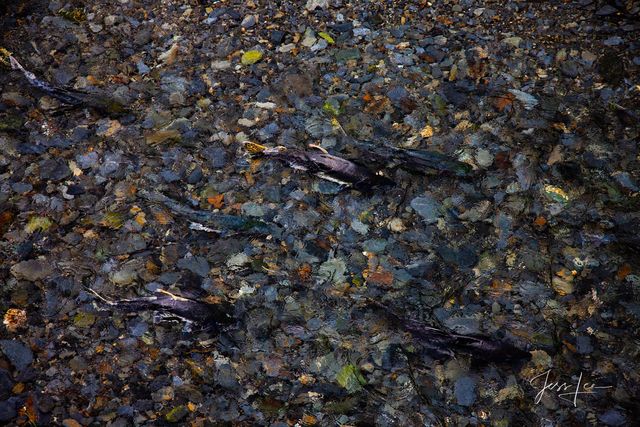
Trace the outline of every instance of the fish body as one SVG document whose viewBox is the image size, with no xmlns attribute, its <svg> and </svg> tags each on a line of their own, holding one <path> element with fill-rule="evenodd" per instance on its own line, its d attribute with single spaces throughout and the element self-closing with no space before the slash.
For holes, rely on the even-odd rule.
<svg viewBox="0 0 640 427">
<path fill-rule="evenodd" d="M 402 327 L 420 340 L 426 352 L 437 359 L 444 359 L 454 357 L 456 352 L 470 354 L 474 359 L 486 362 L 513 362 L 518 360 L 529 359 L 531 356 L 529 352 L 522 350 L 507 342 L 494 340 L 485 336 L 474 334 L 457 334 L 424 325 L 423 323 L 408 319 L 400 319 Z"/>
<path fill-rule="evenodd" d="M 361 141 L 351 140 L 350 143 L 361 152 L 362 156 L 373 163 L 379 163 L 386 164 L 393 163 L 402 168 L 408 171 L 416 173 L 425 174 L 434 170 L 448 173 L 462 177 L 470 175 L 473 169 L 471 165 L 457 160 L 449 155 L 435 151 L 412 149 L 405 149 L 394 146 L 388 143 L 383 143 L 379 145 Z"/>
<path fill-rule="evenodd" d="M 272 234 L 276 228 L 258 219 L 242 216 L 221 214 L 193 209 L 170 198 L 159 192 L 153 192 L 141 189 L 138 193 L 142 198 L 150 202 L 162 204 L 171 210 L 175 214 L 186 218 L 192 221 L 196 221 L 210 227 L 216 227 L 207 231 L 219 231 L 226 232 L 230 231 L 243 232 L 253 232 L 265 234 Z"/>
<path fill-rule="evenodd" d="M 458 334 L 429 326 L 422 322 L 405 318 L 395 313 L 383 304 L 373 300 L 368 300 L 368 305 L 372 306 L 384 313 L 394 324 L 408 332 L 419 341 L 425 352 L 435 359 L 441 360 L 455 357 L 457 353 L 464 353 L 470 355 L 474 361 L 488 363 L 492 362 L 499 363 L 509 363 L 531 359 L 531 354 L 527 351 L 523 350 L 506 341 L 496 340 L 489 337 L 477 334 Z"/>
<path fill-rule="evenodd" d="M 57 99 L 66 104 L 73 105 L 78 105 L 82 103 L 81 98 L 76 94 L 68 90 L 53 86 L 47 82 L 39 79 L 31 72 L 25 69 L 13 56 L 9 56 L 9 60 L 11 65 L 14 70 L 19 70 L 30 84 L 37 89 L 52 97 Z"/>
<path fill-rule="evenodd" d="M 69 106 L 79 106 L 84 105 L 104 112 L 108 114 L 117 115 L 123 114 L 127 112 L 126 107 L 117 101 L 108 97 L 103 98 L 83 92 L 68 89 L 55 86 L 43 80 L 37 78 L 35 74 L 25 69 L 11 54 L 8 58 L 12 69 L 20 71 L 31 86 L 45 94 L 52 97 Z"/>
<path fill-rule="evenodd" d="M 205 329 L 231 323 L 232 319 L 231 313 L 232 309 L 230 304 L 226 303 L 214 304 L 178 295 L 168 291 L 160 289 L 152 296 L 118 300 L 112 301 L 101 296 L 92 289 L 88 289 L 101 300 L 110 306 L 122 311 L 129 313 L 134 313 L 142 311 L 154 311 L 164 315 L 169 315 L 190 323 L 194 323 Z"/>
<path fill-rule="evenodd" d="M 269 148 L 253 143 L 247 143 L 247 149 L 250 153 L 266 157 L 280 160 L 287 163 L 295 169 L 306 171 L 315 174 L 324 179 L 346 185 L 351 185 L 357 188 L 365 188 L 365 186 L 390 184 L 392 182 L 387 178 L 374 172 L 369 169 L 354 162 L 331 154 L 322 149 L 310 150 L 291 149 L 284 147 L 279 147 Z"/>
<path fill-rule="evenodd" d="M 470 174 L 472 170 L 471 165 L 456 160 L 445 154 L 432 151 L 418 150 L 408 149 L 403 152 L 399 152 L 401 163 L 406 169 L 418 171 L 421 168 L 425 168 L 449 172 L 459 176 L 466 176 Z"/>
</svg>

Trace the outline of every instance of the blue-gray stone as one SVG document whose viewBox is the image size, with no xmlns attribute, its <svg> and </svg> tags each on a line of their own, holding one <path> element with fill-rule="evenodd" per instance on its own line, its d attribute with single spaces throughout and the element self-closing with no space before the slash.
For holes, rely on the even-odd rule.
<svg viewBox="0 0 640 427">
<path fill-rule="evenodd" d="M 618 12 L 618 10 L 614 7 L 608 4 L 602 7 L 596 11 L 596 15 L 601 16 L 605 16 L 614 14 Z"/>
<path fill-rule="evenodd" d="M 273 137 L 278 133 L 279 129 L 279 127 L 277 123 L 273 122 L 268 124 L 262 128 L 258 131 L 258 137 L 263 141 L 269 139 Z"/>
<path fill-rule="evenodd" d="M 8 371 L 4 370 L 5 369 L 0 369 L 0 400 L 5 399 L 11 396 L 12 392 L 13 385 L 13 381 Z"/>
<path fill-rule="evenodd" d="M 420 277 L 418 278 L 424 277 L 435 271 L 437 267 L 436 263 L 431 261 L 419 261 L 411 264 L 406 267 L 407 272 L 414 277 Z"/>
<path fill-rule="evenodd" d="M 222 387 L 228 389 L 234 390 L 238 388 L 239 384 L 236 378 L 235 372 L 233 368 L 229 364 L 225 364 L 220 366 L 216 374 L 216 383 Z"/>
<path fill-rule="evenodd" d="M 188 80 L 182 77 L 170 75 L 162 76 L 160 85 L 162 90 L 167 93 L 175 93 L 185 94 L 189 85 Z"/>
<path fill-rule="evenodd" d="M 447 327 L 457 333 L 464 334 L 478 334 L 480 331 L 479 327 L 479 323 L 477 319 L 468 317 L 449 317 L 444 323 Z"/>
<path fill-rule="evenodd" d="M 12 399 L 0 402 L 0 422 L 7 422 L 11 420 L 17 416 L 15 401 Z"/>
<path fill-rule="evenodd" d="M 570 60 L 566 60 L 568 61 L 563 62 L 560 67 L 562 74 L 563 74 L 568 77 L 573 78 L 577 77 L 580 73 L 580 68 L 577 62 Z"/>
<path fill-rule="evenodd" d="M 622 172 L 614 174 L 615 178 L 621 186 L 628 190 L 636 192 L 640 191 L 640 189 L 637 184 L 628 172 Z"/>
<path fill-rule="evenodd" d="M 102 176 L 108 176 L 115 173 L 119 168 L 121 161 L 121 155 L 117 153 L 106 153 L 103 160 L 102 164 L 99 170 L 99 174 Z"/>
<path fill-rule="evenodd" d="M 269 202 L 279 203 L 281 200 L 281 195 L 280 188 L 275 186 L 270 186 L 263 189 L 264 198 L 265 197 Z"/>
<path fill-rule="evenodd" d="M 457 266 L 463 268 L 467 268 L 471 267 L 475 265 L 477 261 L 477 256 L 475 252 L 470 247 L 465 247 L 458 249 L 444 245 L 436 248 L 437 253 L 441 256 L 446 263 Z"/>
<path fill-rule="evenodd" d="M 175 284 L 179 279 L 180 281 L 180 274 L 177 272 L 166 272 L 159 276 L 157 280 L 162 283 L 166 285 L 170 285 Z"/>
<path fill-rule="evenodd" d="M 408 97 L 409 95 L 408 91 L 405 88 L 400 86 L 396 86 L 391 89 L 387 92 L 387 95 L 392 102 L 396 103 L 400 102 Z"/>
<path fill-rule="evenodd" d="M 52 70 L 53 77 L 56 83 L 63 86 L 67 85 L 73 80 L 74 76 L 75 75 L 67 70 L 68 69 L 62 68 L 57 68 Z"/>
<path fill-rule="evenodd" d="M 16 182 L 11 185 L 11 187 L 14 192 L 22 194 L 22 193 L 26 193 L 32 190 L 33 188 L 32 184 L 21 182 Z"/>
<path fill-rule="evenodd" d="M 203 155 L 210 163 L 213 168 L 223 168 L 227 163 L 227 156 L 226 152 L 223 148 L 219 147 L 209 147 L 203 151 Z"/>
<path fill-rule="evenodd" d="M 616 46 L 621 44 L 625 42 L 624 41 L 620 36 L 613 36 L 603 41 L 605 42 L 602 42 L 607 46 Z"/>
<path fill-rule="evenodd" d="M 256 23 L 256 19 L 255 15 L 246 15 L 242 22 L 241 21 L 241 26 L 244 28 L 252 28 Z"/>
<path fill-rule="evenodd" d="M 263 206 L 254 202 L 247 202 L 242 205 L 241 210 L 242 214 L 244 215 L 256 217 L 260 217 L 264 216 L 265 212 Z"/>
<path fill-rule="evenodd" d="M 196 257 L 189 254 L 178 261 L 177 265 L 179 268 L 188 270 L 202 277 L 206 277 L 210 270 L 208 261 L 205 258 L 196 256 Z"/>
<path fill-rule="evenodd" d="M 460 377 L 456 382 L 454 388 L 454 393 L 457 401 L 459 405 L 466 406 L 471 406 L 475 402 L 476 398 L 475 386 L 475 382 L 472 378 L 468 377 Z"/>
<path fill-rule="evenodd" d="M 284 38 L 285 34 L 283 31 L 277 30 L 275 30 L 271 32 L 270 38 L 271 42 L 277 45 L 281 43 Z"/>
<path fill-rule="evenodd" d="M 124 239 L 120 239 L 115 242 L 112 248 L 114 253 L 119 255 L 137 252 L 146 249 L 147 244 L 143 237 L 139 234 L 130 234 Z"/>
<path fill-rule="evenodd" d="M 136 323 L 135 323 L 129 327 L 129 331 L 131 335 L 136 337 L 140 337 L 145 334 L 148 330 L 148 325 L 146 322 L 140 321 Z"/>
<path fill-rule="evenodd" d="M 132 418 L 134 415 L 134 408 L 131 406 L 127 405 L 125 406 L 121 406 L 117 409 L 117 413 L 119 416 L 123 416 Z"/>
<path fill-rule="evenodd" d="M 11 363 L 18 371 L 22 371 L 28 367 L 33 361 L 33 353 L 26 345 L 19 341 L 15 340 L 0 340 L 0 348 L 5 356 L 8 358 Z"/>
<path fill-rule="evenodd" d="M 340 49 L 335 52 L 335 58 L 337 62 L 345 62 L 349 60 L 359 59 L 361 56 L 360 50 L 357 48 L 346 48 L 344 49 Z"/>
<path fill-rule="evenodd" d="M 186 181 L 190 184 L 196 184 L 201 181 L 203 177 L 203 173 L 201 168 L 200 167 L 196 167 L 188 176 Z"/>
<path fill-rule="evenodd" d="M 150 72 L 150 68 L 141 60 L 136 63 L 137 70 L 139 74 L 146 74 Z"/>
<path fill-rule="evenodd" d="M 380 253 L 384 251 L 387 245 L 387 240 L 383 239 L 369 239 L 371 240 L 366 240 L 363 244 L 363 249 L 368 252 L 373 253 Z"/>
<path fill-rule="evenodd" d="M 436 223 L 440 214 L 440 203 L 435 199 L 429 195 L 425 195 L 414 198 L 409 205 L 428 223 Z"/>
<path fill-rule="evenodd" d="M 175 172 L 171 170 L 165 170 L 161 171 L 160 175 L 165 182 L 170 183 L 175 182 L 180 180 L 180 176 Z"/>
<path fill-rule="evenodd" d="M 599 416 L 600 421 L 609 426 L 619 426 L 628 425 L 627 422 L 626 417 L 616 409 L 611 409 Z"/>
<path fill-rule="evenodd" d="M 325 180 L 319 180 L 313 184 L 313 189 L 323 194 L 337 194 L 344 189 L 343 185 L 333 182 Z"/>
<path fill-rule="evenodd" d="M 591 343 L 591 339 L 587 336 L 578 336 L 576 340 L 576 345 L 578 353 L 583 354 L 587 354 L 592 352 L 593 351 L 593 347 Z"/>
<path fill-rule="evenodd" d="M 97 152 L 93 151 L 86 154 L 76 156 L 76 162 L 79 168 L 83 169 L 87 169 L 95 166 L 99 160 L 99 156 Z"/>
<path fill-rule="evenodd" d="M 77 143 L 86 140 L 90 136 L 91 132 L 87 126 L 78 126 L 73 129 L 73 130 L 70 137 L 73 142 Z M 97 153 L 93 152 L 88 153 L 96 155 L 96 160 L 97 158 Z"/>
<path fill-rule="evenodd" d="M 307 321 L 307 328 L 310 330 L 314 331 L 319 329 L 322 327 L 323 323 L 322 319 L 320 319 L 316 317 L 312 318 Z"/>
</svg>

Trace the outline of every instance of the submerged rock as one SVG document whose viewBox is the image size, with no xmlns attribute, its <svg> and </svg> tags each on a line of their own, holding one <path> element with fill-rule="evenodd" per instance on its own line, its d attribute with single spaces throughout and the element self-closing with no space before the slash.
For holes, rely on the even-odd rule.
<svg viewBox="0 0 640 427">
<path fill-rule="evenodd" d="M 31 349 L 21 342 L 16 340 L 0 340 L 0 349 L 4 355 L 15 368 L 19 371 L 23 371 L 33 363 L 34 359 Z"/>
</svg>

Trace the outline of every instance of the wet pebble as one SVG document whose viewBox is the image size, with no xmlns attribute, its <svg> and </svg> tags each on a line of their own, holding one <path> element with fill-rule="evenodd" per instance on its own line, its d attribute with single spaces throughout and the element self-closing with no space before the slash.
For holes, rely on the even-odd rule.
<svg viewBox="0 0 640 427">
<path fill-rule="evenodd" d="M 11 267 L 11 272 L 13 276 L 19 279 L 30 281 L 32 282 L 45 279 L 54 273 L 54 268 L 48 260 L 42 259 L 35 259 L 20 262 L 15 264 Z"/>
<path fill-rule="evenodd" d="M 8 371 L 4 369 L 0 369 L 0 401 L 6 399 L 11 396 L 11 391 L 13 387 L 13 382 L 11 376 Z"/>
<path fill-rule="evenodd" d="M 202 277 L 206 277 L 208 274 L 210 269 L 208 261 L 205 258 L 189 254 L 178 261 L 177 266 L 182 269 L 185 269 Z"/>
<path fill-rule="evenodd" d="M 476 399 L 476 384 L 473 378 L 466 376 L 460 378 L 455 382 L 454 389 L 454 393 L 458 404 L 464 406 L 469 406 L 473 405 Z"/>
<path fill-rule="evenodd" d="M 10 421 L 17 416 L 16 404 L 17 402 L 15 400 L 9 399 L 10 400 L 0 401 L 0 422 L 6 422 Z"/>
<path fill-rule="evenodd" d="M 433 197 L 429 195 L 425 195 L 414 198 L 409 205 L 425 220 L 425 222 L 429 224 L 437 222 L 437 221 L 440 216 L 440 203 Z"/>
<path fill-rule="evenodd" d="M 242 20 L 241 25 L 242 27 L 247 29 L 251 28 L 256 25 L 257 20 L 255 15 L 248 15 Z"/>
<path fill-rule="evenodd" d="M 39 163 L 40 174 L 40 178 L 49 180 L 58 181 L 66 178 L 71 175 L 71 172 L 65 161 L 62 159 L 48 159 L 43 161 Z"/>
<path fill-rule="evenodd" d="M 0 349 L 5 356 L 18 371 L 23 371 L 30 366 L 34 359 L 31 349 L 21 342 L 16 340 L 0 340 Z"/>
</svg>

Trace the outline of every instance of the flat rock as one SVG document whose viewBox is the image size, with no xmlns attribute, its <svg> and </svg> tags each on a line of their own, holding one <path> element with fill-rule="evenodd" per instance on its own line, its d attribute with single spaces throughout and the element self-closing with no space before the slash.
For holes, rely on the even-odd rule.
<svg viewBox="0 0 640 427">
<path fill-rule="evenodd" d="M 471 406 L 475 402 L 476 398 L 476 392 L 475 390 L 476 386 L 475 381 L 470 377 L 466 376 L 460 378 L 455 382 L 454 391 L 455 396 L 458 404 L 464 406 Z"/>
<path fill-rule="evenodd" d="M 24 371 L 34 360 L 33 354 L 30 348 L 18 340 L 0 340 L 0 348 L 5 356 L 18 371 Z"/>
<path fill-rule="evenodd" d="M 323 9 L 327 9 L 329 6 L 329 0 L 308 0 L 305 6 L 306 10 L 313 11 L 318 8 Z"/>
<path fill-rule="evenodd" d="M 429 195 L 425 195 L 414 198 L 409 205 L 429 224 L 437 222 L 437 221 L 440 216 L 440 203 L 436 199 Z"/>
<path fill-rule="evenodd" d="M 199 256 L 193 256 L 189 254 L 184 258 L 180 259 L 177 264 L 179 268 L 188 270 L 202 277 L 206 277 L 208 274 L 210 269 L 208 261 L 204 258 Z"/>
<path fill-rule="evenodd" d="M 522 39 L 521 37 L 513 36 L 514 37 L 509 37 L 502 40 L 504 44 L 505 43 L 515 47 L 519 47 L 522 41 Z"/>
<path fill-rule="evenodd" d="M 57 181 L 64 179 L 71 175 L 71 172 L 65 161 L 62 159 L 48 159 L 43 161 L 39 163 L 40 171 L 40 175 L 41 179 L 46 179 L 50 180 Z"/>
<path fill-rule="evenodd" d="M 41 259 L 34 259 L 32 260 L 23 261 L 12 266 L 10 270 L 13 276 L 19 279 L 30 281 L 35 281 L 42 280 L 48 277 L 53 273 L 54 269 L 53 265 L 49 261 Z"/>
<path fill-rule="evenodd" d="M 7 422 L 11 420 L 17 416 L 16 406 L 13 400 L 9 400 L 5 401 L 0 401 L 0 422 Z"/>
</svg>

